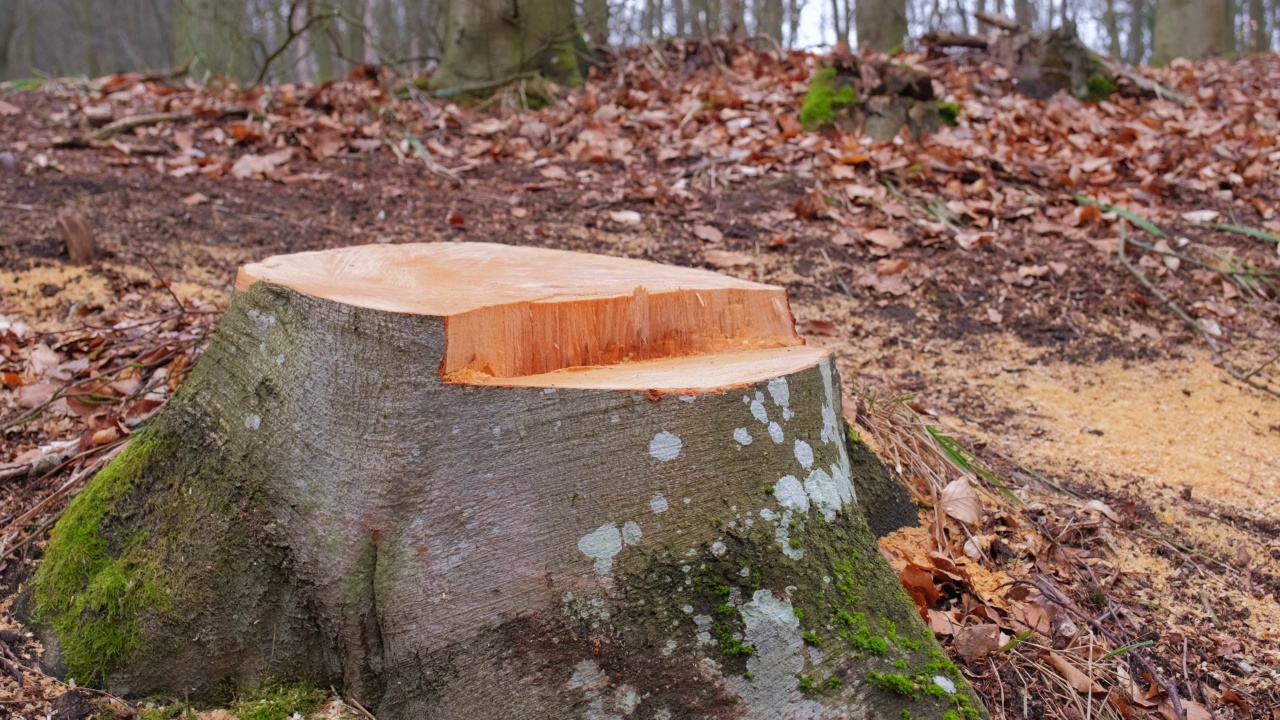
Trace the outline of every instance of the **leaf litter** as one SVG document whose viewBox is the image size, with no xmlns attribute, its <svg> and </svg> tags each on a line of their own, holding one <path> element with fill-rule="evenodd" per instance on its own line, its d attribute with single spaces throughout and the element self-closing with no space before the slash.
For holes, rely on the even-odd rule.
<svg viewBox="0 0 1280 720">
<path fill-rule="evenodd" d="M 1134 266 L 1269 388 L 1275 372 L 1276 188 L 1280 151 L 1280 64 L 1275 56 L 1183 63 L 1145 73 L 1193 98 L 1189 106 L 1123 97 L 1088 106 L 1062 95 L 1041 103 L 1013 93 L 1008 72 L 973 54 L 899 58 L 929 69 L 940 95 L 962 109 L 957 127 L 880 144 L 836 131 L 803 133 L 795 117 L 817 58 L 716 41 L 673 40 L 619 53 L 614 72 L 593 72 L 581 92 L 550 88 L 556 102 L 537 111 L 522 107 L 518 91 L 503 91 L 481 110 L 428 98 L 386 72 L 317 87 L 168 84 L 137 75 L 47 82 L 41 91 L 6 95 L 3 172 L 32 181 L 3 184 L 5 295 L 1 315 L 5 429 L 0 459 L 3 563 L 30 568 L 65 499 L 161 405 L 196 361 L 224 303 L 234 265 L 265 254 L 354 243 L 489 238 L 702 265 L 790 287 L 802 332 L 836 349 L 844 370 L 865 385 L 845 407 L 924 508 L 922 526 L 885 538 L 883 550 L 927 619 L 995 714 L 1002 716 L 1159 717 L 1264 717 L 1278 705 L 1274 515 L 1239 512 L 1238 546 L 1185 535 L 1180 519 L 1217 529 L 1222 507 L 1143 490 L 1120 460 L 1095 478 L 1088 465 L 1052 462 L 1053 477 L 1020 464 L 1048 429 L 1017 424 L 1018 441 L 987 445 L 977 427 L 1005 427 L 1011 402 L 981 396 L 977 383 L 921 375 L 921 358 L 992 355 L 995 377 L 1018 379 L 1038 364 L 1124 362 L 1148 369 L 1176 361 L 1197 337 L 1117 262 L 1124 222 L 1131 225 Z M 52 218 L 69 208 L 85 219 L 102 255 L 79 276 L 42 282 L 66 251 Z M 876 386 L 919 387 L 972 431 L 958 442 L 919 399 L 877 395 Z M 29 712 L 47 712 L 52 685 L 27 664 L 25 697 Z M 93 207 L 107 196 L 113 213 Z"/>
</svg>

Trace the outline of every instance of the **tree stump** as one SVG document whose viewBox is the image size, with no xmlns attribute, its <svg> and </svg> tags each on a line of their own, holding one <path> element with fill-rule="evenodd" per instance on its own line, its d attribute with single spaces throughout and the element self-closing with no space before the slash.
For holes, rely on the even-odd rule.
<svg viewBox="0 0 1280 720">
<path fill-rule="evenodd" d="M 884 560 L 854 497 L 868 463 L 850 464 L 840 413 L 840 387 L 832 357 L 797 337 L 784 290 L 696 270 L 558 251 L 466 243 L 361 247 L 277 257 L 242 268 L 228 310 L 200 363 L 155 421 L 78 495 L 55 529 L 35 579 L 33 604 L 51 660 L 82 683 L 98 682 L 116 693 L 214 699 L 267 678 L 304 678 L 339 688 L 385 720 L 518 718 L 854 718 L 941 717 L 945 709 L 977 717 L 977 705 Z"/>
</svg>

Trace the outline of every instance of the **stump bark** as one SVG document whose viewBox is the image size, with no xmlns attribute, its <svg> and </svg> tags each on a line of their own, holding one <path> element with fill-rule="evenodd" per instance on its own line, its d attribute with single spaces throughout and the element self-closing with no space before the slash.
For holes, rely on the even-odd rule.
<svg viewBox="0 0 1280 720">
<path fill-rule="evenodd" d="M 51 665 L 122 695 L 217 699 L 236 686 L 300 677 L 339 688 L 383 720 L 520 718 L 822 718 L 978 716 L 982 712 L 883 559 L 855 499 L 861 483 L 876 474 L 862 454 L 851 464 L 840 414 L 839 381 L 830 352 L 805 346 L 794 332 L 784 290 L 703 272 L 627 260 L 485 244 L 427 244 L 365 247 L 281 257 L 243 268 L 225 317 L 199 365 L 154 422 L 76 498 L 56 527 L 36 577 L 33 604 Z"/>
</svg>

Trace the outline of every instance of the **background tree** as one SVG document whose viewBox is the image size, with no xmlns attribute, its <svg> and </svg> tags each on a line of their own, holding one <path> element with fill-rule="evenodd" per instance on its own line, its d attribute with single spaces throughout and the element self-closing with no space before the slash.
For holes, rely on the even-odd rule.
<svg viewBox="0 0 1280 720">
<path fill-rule="evenodd" d="M 579 34 L 573 0 L 471 0 L 467 2 L 451 2 L 443 15 L 443 55 L 431 82 L 437 88 L 462 88 L 486 85 L 510 79 L 527 72 L 538 72 L 564 82 L 572 82 L 585 47 Z"/>
<path fill-rule="evenodd" d="M 1155 7 L 1155 23 L 1152 44 L 1152 64 L 1161 65 L 1179 57 L 1193 59 L 1228 53 L 1234 49 L 1232 7 L 1230 0 L 1157 0 Z"/>
<path fill-rule="evenodd" d="M 882 52 L 889 52 L 903 46 L 908 30 L 906 0 L 857 0 L 855 21 L 858 49 Z"/>
</svg>

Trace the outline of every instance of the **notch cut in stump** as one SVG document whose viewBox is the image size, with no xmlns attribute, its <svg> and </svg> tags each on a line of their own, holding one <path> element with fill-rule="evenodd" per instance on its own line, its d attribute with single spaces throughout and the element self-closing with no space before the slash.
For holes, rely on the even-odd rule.
<svg viewBox="0 0 1280 720">
<path fill-rule="evenodd" d="M 639 261 L 485 244 L 424 244 L 363 247 L 279 257 L 244 267 L 218 333 L 188 380 L 152 424 L 75 499 L 53 534 L 34 582 L 33 612 L 52 658 L 80 682 L 99 682 L 119 695 L 212 698 L 268 678 L 303 678 L 340 688 L 383 720 L 521 718 L 892 718 L 981 712 L 880 554 L 855 499 L 855 487 L 872 474 L 862 453 L 849 460 L 833 357 L 797 338 L 783 289 Z"/>
</svg>

